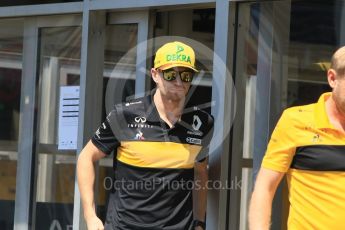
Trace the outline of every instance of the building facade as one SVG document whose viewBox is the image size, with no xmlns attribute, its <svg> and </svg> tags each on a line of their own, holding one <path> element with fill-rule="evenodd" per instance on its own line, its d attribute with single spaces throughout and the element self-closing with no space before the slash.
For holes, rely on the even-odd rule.
<svg viewBox="0 0 345 230">
<path fill-rule="evenodd" d="M 77 187 L 75 169 L 78 154 L 102 121 L 113 104 L 142 95 L 154 87 L 149 75 L 154 53 L 158 46 L 167 41 L 182 40 L 195 48 L 198 60 L 197 65 L 200 71 L 193 84 L 193 94 L 187 106 L 199 106 L 211 112 L 215 118 L 215 134 L 212 142 L 209 169 L 210 185 L 207 210 L 207 229 L 231 230 L 236 229 L 244 230 L 248 228 L 247 219 L 248 204 L 254 181 L 272 131 L 283 109 L 292 106 L 315 102 L 322 92 L 329 91 L 326 75 L 332 53 L 339 47 L 345 45 L 345 0 L 267 0 L 263 1 L 227 0 L 158 0 L 137 1 L 133 0 L 35 1 L 11 1 L 0 2 L 0 229 L 85 229 L 79 192 Z M 97 166 L 96 192 L 97 212 L 104 220 L 108 194 L 113 186 L 112 182 L 113 160 L 111 156 L 101 160 Z M 272 229 L 286 229 L 287 204 L 285 183 L 281 184 L 275 200 Z"/>
</svg>

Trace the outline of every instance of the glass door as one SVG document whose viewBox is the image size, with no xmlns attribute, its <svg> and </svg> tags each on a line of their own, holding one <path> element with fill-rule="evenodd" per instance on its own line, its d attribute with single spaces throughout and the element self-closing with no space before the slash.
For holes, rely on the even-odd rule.
<svg viewBox="0 0 345 230">
<path fill-rule="evenodd" d="M 23 37 L 23 19 L 2 19 L 0 22 L 0 104 L 0 189 L 0 210 L 7 210 L 1 212 L 0 219 L 0 229 L 8 230 L 13 229 L 14 219 L 14 207 L 16 192 L 16 177 L 18 153 L 19 121 L 20 123 L 20 102 L 21 94 L 22 72 Z"/>
<path fill-rule="evenodd" d="M 243 230 L 248 229 L 248 209 L 251 195 L 256 175 L 261 163 L 261 158 L 264 154 L 269 137 L 283 107 L 286 92 L 284 80 L 287 76 L 286 62 L 287 52 L 289 45 L 290 1 L 267 1 L 263 2 L 244 2 L 238 4 L 238 15 L 236 28 L 237 34 L 235 47 L 236 51 L 235 63 L 236 67 L 235 78 L 237 93 L 237 98 L 242 98 L 236 107 L 236 117 L 234 123 L 234 133 L 232 143 L 240 143 L 232 146 L 233 155 L 238 156 L 238 161 L 241 162 L 240 169 L 237 173 L 241 181 L 241 189 L 232 191 L 240 194 L 239 212 L 234 211 L 230 211 L 230 216 L 234 219 L 240 220 L 236 223 L 229 223 L 230 229 L 235 228 Z M 280 190 L 276 194 L 276 201 L 273 210 L 279 210 L 272 213 L 272 229 L 280 229 L 282 218 L 282 198 Z"/>
<path fill-rule="evenodd" d="M 35 229 L 51 229 L 57 227 L 63 229 L 72 228 L 76 158 L 76 145 L 78 125 L 79 101 L 80 75 L 81 43 L 81 16 L 71 16 L 38 18 L 37 20 L 38 38 L 37 36 L 38 45 L 36 97 L 37 108 L 35 111 L 36 128 L 34 151 L 35 162 L 34 165 L 34 181 L 32 215 L 32 222 Z"/>
</svg>

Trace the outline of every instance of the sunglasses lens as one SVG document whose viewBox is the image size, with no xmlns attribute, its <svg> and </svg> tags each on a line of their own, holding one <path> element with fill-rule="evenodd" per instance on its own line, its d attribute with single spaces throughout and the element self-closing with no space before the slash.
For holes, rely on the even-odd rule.
<svg viewBox="0 0 345 230">
<path fill-rule="evenodd" d="M 190 71 L 186 71 L 178 72 L 174 70 L 166 70 L 168 71 L 163 71 L 163 78 L 167 81 L 174 81 L 179 73 L 181 81 L 186 82 L 190 82 L 194 79 L 193 78 L 194 73 Z"/>
<path fill-rule="evenodd" d="M 163 72 L 163 76 L 165 80 L 170 81 L 172 81 L 176 79 L 177 72 L 176 74 L 176 72 L 172 70 L 173 71 L 167 71 Z"/>
<path fill-rule="evenodd" d="M 188 71 L 185 71 L 180 73 L 180 77 L 183 82 L 191 82 L 193 79 L 193 73 Z"/>
</svg>

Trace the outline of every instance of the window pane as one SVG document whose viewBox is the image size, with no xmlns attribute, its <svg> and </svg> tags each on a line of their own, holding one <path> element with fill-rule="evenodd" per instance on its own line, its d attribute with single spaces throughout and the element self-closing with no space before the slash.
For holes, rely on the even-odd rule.
<svg viewBox="0 0 345 230">
<path fill-rule="evenodd" d="M 291 7 L 291 27 L 290 32 L 289 61 L 288 91 L 286 104 L 288 107 L 298 105 L 312 103 L 316 101 L 321 93 L 331 90 L 327 81 L 326 72 L 330 65 L 331 56 L 338 46 L 344 45 L 345 41 L 344 17 L 345 15 L 345 2 L 341 0 L 334 0 L 325 2 L 319 1 L 305 1 L 293 1 Z"/>
<path fill-rule="evenodd" d="M 136 62 L 136 50 L 138 30 L 138 24 L 120 24 L 118 25 L 107 25 L 106 28 L 105 47 L 104 56 L 104 93 L 108 93 L 107 98 L 108 100 L 110 96 L 116 101 L 111 100 L 111 101 L 104 100 L 107 106 L 111 106 L 115 103 L 123 102 L 129 99 L 128 97 L 134 97 L 135 90 Z M 105 109 L 102 116 L 105 116 L 107 111 Z M 107 86 L 109 91 L 106 92 Z"/>
<path fill-rule="evenodd" d="M 0 208 L 1 212 L 0 219 L 0 229 L 13 229 L 14 213 L 14 203 L 16 191 L 16 181 L 17 159 L 19 124 L 20 107 L 21 87 L 22 57 L 23 41 L 23 20 L 1 20 L 0 23 L 0 185 Z"/>
<path fill-rule="evenodd" d="M 36 229 L 45 229 L 58 224 L 65 230 L 72 225 L 73 217 L 73 210 L 75 175 L 76 151 L 73 146 L 67 147 L 61 141 L 61 136 L 67 135 L 66 128 L 71 132 L 76 130 L 78 126 L 77 118 L 78 114 L 79 95 L 75 95 L 79 90 L 81 31 L 81 27 L 61 27 L 57 28 L 44 28 L 40 29 L 39 38 L 40 45 L 39 68 L 38 104 L 37 117 L 37 134 L 36 149 L 37 163 L 36 170 L 37 174 L 36 185 L 36 215 L 35 223 Z M 68 97 L 66 91 L 74 95 L 73 97 Z M 64 129 L 66 133 L 62 133 L 60 129 Z M 60 117 L 67 117 L 65 121 Z"/>
</svg>

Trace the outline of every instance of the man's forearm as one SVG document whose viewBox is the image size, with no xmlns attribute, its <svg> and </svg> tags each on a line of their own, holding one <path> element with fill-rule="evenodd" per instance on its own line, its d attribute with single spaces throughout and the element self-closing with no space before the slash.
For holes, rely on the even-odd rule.
<svg viewBox="0 0 345 230">
<path fill-rule="evenodd" d="M 268 230 L 270 227 L 271 217 L 272 203 L 275 192 L 279 184 L 285 173 L 273 171 L 265 168 L 261 168 L 257 177 L 254 190 L 252 196 L 249 213 L 249 230 Z"/>
<path fill-rule="evenodd" d="M 193 201 L 193 218 L 197 220 L 204 221 L 205 221 L 205 217 L 207 202 L 207 183 L 208 179 L 207 162 L 203 163 L 197 163 L 200 165 L 196 166 L 194 178 L 194 182 Z"/>
<path fill-rule="evenodd" d="M 269 194 L 269 192 L 256 192 L 254 191 L 252 196 L 249 213 L 249 229 L 252 230 L 267 230 L 270 228 L 271 222 L 271 215 L 272 199 L 272 195 Z"/>
<path fill-rule="evenodd" d="M 87 218 L 92 216 L 95 215 L 94 193 L 93 186 L 94 186 L 95 176 L 95 171 L 94 166 L 92 161 L 87 155 L 82 152 L 78 160 L 77 168 L 78 184 L 81 196 L 82 203 L 84 211 L 84 217 Z"/>
</svg>

